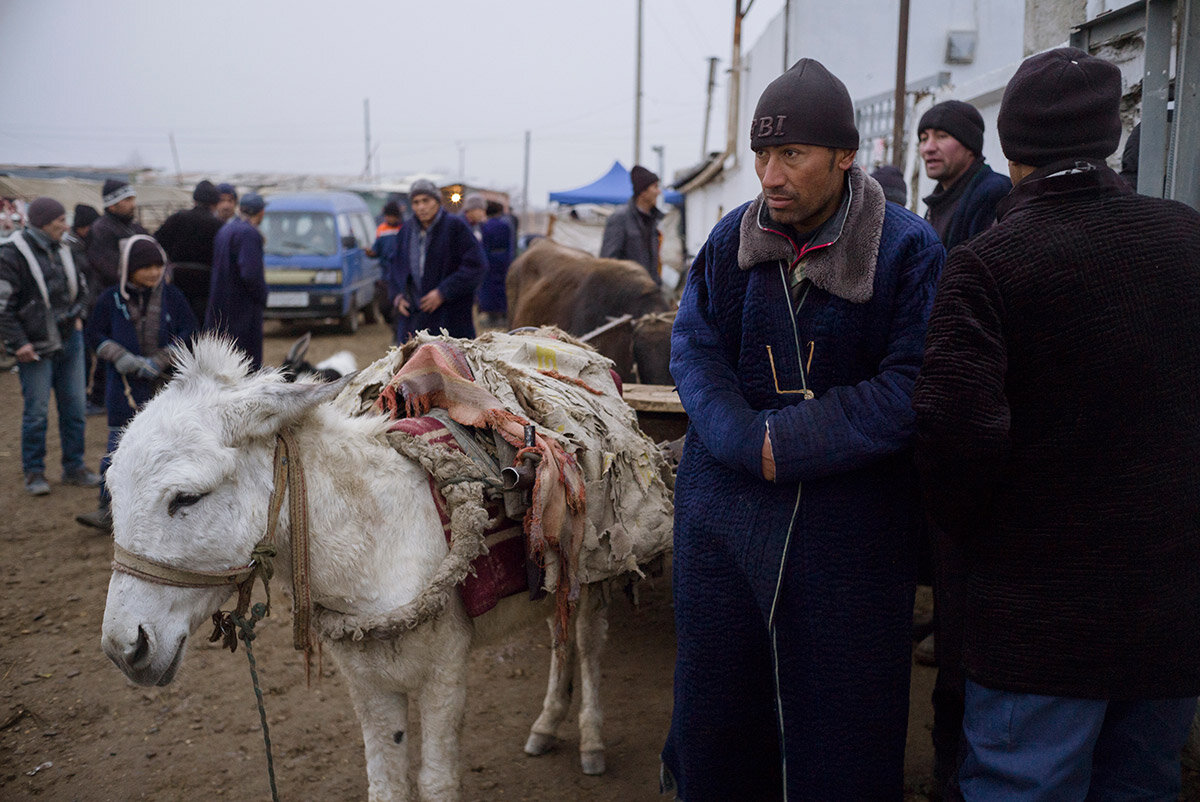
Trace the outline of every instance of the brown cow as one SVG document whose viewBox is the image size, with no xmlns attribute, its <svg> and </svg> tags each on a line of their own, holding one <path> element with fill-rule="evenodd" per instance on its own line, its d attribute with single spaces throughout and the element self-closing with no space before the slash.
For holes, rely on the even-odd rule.
<svg viewBox="0 0 1200 802">
<path fill-rule="evenodd" d="M 581 250 L 570 248 L 547 239 L 539 239 L 511 264 L 506 281 L 510 328 L 553 324 L 573 335 L 581 336 L 601 327 L 611 319 L 627 314 L 635 318 L 668 311 L 671 306 L 659 288 L 640 265 L 633 261 L 597 258 Z M 634 381 L 635 347 L 634 326 L 620 326 L 592 338 L 590 344 L 613 361 L 623 381 Z M 643 383 L 672 383 L 668 373 L 652 368 L 635 376 Z M 664 360 L 646 358 L 648 368 L 653 363 L 665 364 Z M 669 338 L 665 348 L 669 355 Z"/>
</svg>

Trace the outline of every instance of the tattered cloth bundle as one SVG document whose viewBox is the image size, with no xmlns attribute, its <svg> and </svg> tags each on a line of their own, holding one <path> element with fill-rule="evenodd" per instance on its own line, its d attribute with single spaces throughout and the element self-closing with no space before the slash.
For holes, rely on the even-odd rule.
<svg viewBox="0 0 1200 802">
<path fill-rule="evenodd" d="M 360 372 L 337 400 L 353 413 L 380 411 L 399 417 L 417 417 L 439 408 L 460 425 L 497 434 L 515 450 L 514 466 L 532 455 L 536 462 L 536 478 L 524 523 L 531 558 L 545 569 L 544 590 L 556 594 L 559 636 L 565 636 L 565 625 L 581 585 L 627 573 L 641 574 L 638 567 L 671 547 L 673 509 L 666 457 L 638 427 L 633 410 L 620 398 L 609 360 L 554 328 L 544 328 L 517 334 L 487 333 L 473 341 L 422 334 Z M 529 422 L 536 426 L 535 445 L 525 447 L 524 426 Z M 488 484 L 488 471 L 481 466 L 472 478 Z"/>
</svg>

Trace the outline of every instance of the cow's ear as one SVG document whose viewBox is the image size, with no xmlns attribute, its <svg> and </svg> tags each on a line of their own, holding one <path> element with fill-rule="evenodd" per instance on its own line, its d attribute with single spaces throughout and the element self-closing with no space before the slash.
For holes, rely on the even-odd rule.
<svg viewBox="0 0 1200 802">
<path fill-rule="evenodd" d="M 254 383 L 244 389 L 238 401 L 231 406 L 227 418 L 227 433 L 229 441 L 235 444 L 246 440 L 274 436 L 280 429 L 293 424 L 318 405 L 333 400 L 356 374 L 350 374 L 334 382 L 300 383 L 273 382 L 264 384 Z"/>
</svg>

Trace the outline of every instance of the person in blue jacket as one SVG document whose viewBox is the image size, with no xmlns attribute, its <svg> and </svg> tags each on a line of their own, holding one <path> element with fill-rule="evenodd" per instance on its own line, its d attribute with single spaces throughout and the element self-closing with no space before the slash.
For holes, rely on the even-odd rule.
<svg viewBox="0 0 1200 802">
<path fill-rule="evenodd" d="M 140 234 L 123 241 L 119 260 L 119 282 L 99 295 L 85 328 L 86 341 L 106 367 L 106 403 L 108 426 L 107 452 L 100 465 L 100 498 L 97 510 L 77 516 L 79 523 L 107 530 L 112 526 L 110 499 L 104 479 L 122 430 L 164 381 L 172 362 L 171 345 L 189 340 L 196 331 L 196 321 L 188 300 L 178 288 L 162 281 L 168 256 L 152 237 Z"/>
<path fill-rule="evenodd" d="M 486 328 L 503 329 L 507 327 L 507 310 L 506 283 L 507 273 L 515 255 L 515 239 L 511 225 L 505 218 L 502 205 L 494 201 L 487 201 L 482 206 L 468 210 L 464 209 L 464 215 L 483 246 L 487 261 L 487 268 L 476 294 L 481 323 Z"/>
<path fill-rule="evenodd" d="M 268 297 L 268 289 L 265 279 L 263 236 L 258 228 L 264 217 L 265 201 L 256 193 L 248 193 L 240 199 L 239 214 L 224 225 L 217 234 L 214 244 L 214 258 L 209 297 L 203 330 L 220 332 L 228 336 L 250 357 L 252 370 L 261 368 L 263 356 L 263 313 Z"/>
<path fill-rule="evenodd" d="M 910 448 L 915 423 L 910 398 L 921 363 L 926 324 L 945 252 L 930 224 L 885 198 L 879 184 L 854 163 L 859 140 L 851 100 L 844 84 L 813 59 L 802 59 L 764 90 L 753 116 L 750 142 L 763 193 L 718 222 L 691 268 L 673 330 L 671 370 L 690 422 L 675 488 L 673 587 L 678 644 L 672 722 L 663 753 L 662 785 L 683 800 L 902 799 L 915 569 L 913 546 L 920 514 Z"/>
<path fill-rule="evenodd" d="M 473 305 L 475 291 L 482 279 L 486 264 L 483 248 L 463 219 L 442 210 L 440 190 L 429 180 L 419 179 L 410 186 L 409 197 L 415 219 L 401 228 L 396 258 L 387 276 L 389 294 L 396 313 L 396 342 L 401 344 L 417 331 L 428 330 L 435 334 L 444 328 L 451 337 L 474 338 Z"/>
</svg>

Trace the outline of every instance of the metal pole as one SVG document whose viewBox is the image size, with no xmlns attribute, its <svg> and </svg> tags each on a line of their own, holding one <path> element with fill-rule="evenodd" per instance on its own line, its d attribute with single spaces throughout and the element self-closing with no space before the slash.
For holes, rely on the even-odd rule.
<svg viewBox="0 0 1200 802">
<path fill-rule="evenodd" d="M 522 211 L 523 215 L 527 215 L 529 208 L 529 181 L 530 159 L 531 131 L 526 130 L 525 135 L 524 160 L 524 172 L 522 196 Z"/>
<path fill-rule="evenodd" d="M 1173 165 L 1170 194 L 1172 198 L 1200 210 L 1200 0 L 1181 0 L 1179 14 L 1179 40 L 1177 62 L 1174 119 L 1174 136 L 1172 145 Z"/>
<path fill-rule="evenodd" d="M 637 0 L 637 19 L 635 93 L 634 128 L 633 164 L 640 164 L 641 159 L 642 99 L 642 71 L 643 17 L 643 0 Z"/>
<path fill-rule="evenodd" d="M 1167 113 L 1172 24 L 1176 0 L 1149 0 L 1146 7 L 1146 19 L 1142 105 L 1138 167 L 1138 193 L 1148 196 L 1162 197 L 1166 172 L 1168 133 Z"/>
<path fill-rule="evenodd" d="M 790 68 L 789 49 L 790 19 L 790 0 L 785 0 L 783 14 L 783 58 L 782 71 L 786 72 Z"/>
<path fill-rule="evenodd" d="M 465 182 L 465 155 L 466 147 L 464 143 L 458 141 L 457 145 L 459 158 L 458 170 L 459 176 L 459 180 Z"/>
<path fill-rule="evenodd" d="M 898 43 L 895 92 L 894 99 L 894 120 L 892 142 L 892 164 L 902 171 L 904 170 L 904 135 L 906 104 L 906 77 L 910 0 L 900 0 Z"/>
<path fill-rule="evenodd" d="M 178 183 L 182 184 L 182 174 L 174 135 L 173 132 L 169 132 L 169 140 L 174 164 L 176 171 Z"/>
<path fill-rule="evenodd" d="M 737 164 L 737 151 L 736 144 L 737 140 L 740 97 L 741 55 L 741 25 L 743 17 L 747 10 L 742 9 L 742 0 L 735 0 L 735 13 L 732 51 L 729 86 L 728 90 L 729 100 L 727 123 L 727 147 L 726 151 L 733 160 L 733 167 Z"/>
<path fill-rule="evenodd" d="M 665 146 L 661 145 L 655 145 L 650 148 L 657 154 L 657 163 L 658 169 L 657 173 L 662 180 L 665 176 L 664 157 Z"/>
<path fill-rule="evenodd" d="M 700 157 L 702 161 L 708 157 L 708 144 L 710 119 L 712 104 L 712 99 L 715 86 L 715 80 L 716 66 L 718 61 L 718 57 L 709 57 L 709 73 L 706 94 L 706 101 L 703 132 Z"/>
<path fill-rule="evenodd" d="M 372 153 L 370 139 L 369 99 L 364 99 L 363 108 L 364 106 L 364 126 L 365 148 L 365 163 L 363 175 L 369 178 L 371 174 L 371 169 Z"/>
</svg>

